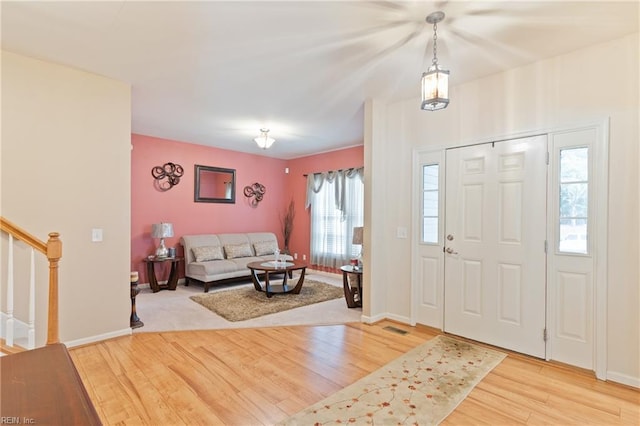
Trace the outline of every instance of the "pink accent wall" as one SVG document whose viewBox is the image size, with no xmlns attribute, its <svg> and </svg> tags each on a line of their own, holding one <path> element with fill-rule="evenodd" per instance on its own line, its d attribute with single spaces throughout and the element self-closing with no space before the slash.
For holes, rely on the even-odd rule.
<svg viewBox="0 0 640 426">
<path fill-rule="evenodd" d="M 303 174 L 361 166 L 364 162 L 364 152 L 362 146 L 290 160 L 283 160 L 141 135 L 132 134 L 132 168 L 131 271 L 139 270 L 141 283 L 148 283 L 144 258 L 154 253 L 159 241 L 150 237 L 152 223 L 171 222 L 174 228 L 174 237 L 165 239 L 166 247 L 175 247 L 182 256 L 182 248 L 179 243 L 180 236 L 189 234 L 251 232 L 272 232 L 276 234 L 280 247 L 284 247 L 281 230 L 280 219 L 292 197 L 296 205 L 296 216 L 289 251 L 309 257 L 310 238 L 309 211 L 304 209 L 306 194 L 306 179 Z M 236 204 L 194 203 L 194 168 L 195 164 L 236 169 Z M 179 184 L 166 191 L 160 191 L 151 174 L 152 167 L 161 166 L 168 162 L 182 165 L 184 172 Z M 243 188 L 256 182 L 263 184 L 267 188 L 264 198 L 255 208 L 243 194 Z M 168 270 L 161 271 L 157 265 L 157 279 L 166 279 Z M 180 277 L 184 276 L 184 265 L 180 264 Z M 285 175 L 286 166 L 291 171 Z"/>
<path fill-rule="evenodd" d="M 159 241 L 150 237 L 152 223 L 171 222 L 174 228 L 174 237 L 165 239 L 166 247 L 176 247 L 180 255 L 183 250 L 179 243 L 180 236 L 189 234 L 251 232 L 274 232 L 282 245 L 279 216 L 289 198 L 283 185 L 285 174 L 286 161 L 199 145 L 134 134 L 132 138 L 132 172 L 131 270 L 139 270 L 141 283 L 148 283 L 143 258 L 154 253 Z M 236 204 L 194 203 L 194 168 L 195 164 L 236 169 Z M 184 172 L 179 184 L 166 191 L 159 191 L 151 174 L 153 166 L 161 166 L 168 162 L 182 165 Z M 258 182 L 266 187 L 265 197 L 256 207 L 252 207 L 243 193 L 243 187 Z M 158 266 L 158 279 L 163 279 L 163 273 Z M 180 264 L 180 276 L 184 276 L 184 265 Z"/>
</svg>

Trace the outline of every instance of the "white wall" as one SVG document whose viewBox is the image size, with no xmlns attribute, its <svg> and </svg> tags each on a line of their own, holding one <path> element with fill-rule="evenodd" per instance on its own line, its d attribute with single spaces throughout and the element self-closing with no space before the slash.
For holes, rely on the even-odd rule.
<svg viewBox="0 0 640 426">
<path fill-rule="evenodd" d="M 386 130 L 386 138 L 371 146 L 372 156 L 386 159 L 383 163 L 371 163 L 372 173 L 383 185 L 374 189 L 385 200 L 370 208 L 385 209 L 385 216 L 373 225 L 383 228 L 372 231 L 372 247 L 384 247 L 386 255 L 379 258 L 378 275 L 371 277 L 373 290 L 382 286 L 375 279 L 386 280 L 386 292 L 372 295 L 374 299 L 387 302 L 382 310 L 395 317 L 409 317 L 411 306 L 411 240 L 396 239 L 397 226 L 409 227 L 411 234 L 420 230 L 411 230 L 411 176 L 412 150 L 437 145 L 456 145 L 539 129 L 548 129 L 586 123 L 599 123 L 610 116 L 610 135 L 608 309 L 608 371 L 610 376 L 629 383 L 640 383 L 640 283 L 639 264 L 640 254 L 637 236 L 639 232 L 638 175 L 639 113 L 639 53 L 638 33 L 610 42 L 601 44 L 451 88 L 451 103 L 447 109 L 435 112 L 420 111 L 418 98 L 386 105 L 386 122 L 372 124 L 381 131 Z M 383 312 L 371 312 L 372 317 Z"/>
<path fill-rule="evenodd" d="M 371 323 L 384 318 L 386 310 L 386 300 L 382 297 L 371 297 L 375 294 L 383 294 L 387 281 L 388 269 L 384 267 L 385 247 L 373 245 L 371 241 L 378 241 L 387 239 L 384 233 L 386 217 L 385 206 L 385 194 L 378 190 L 384 187 L 384 173 L 372 174 L 373 170 L 383 171 L 387 165 L 383 152 L 373 148 L 384 143 L 386 134 L 384 125 L 385 119 L 385 105 L 379 102 L 369 100 L 365 101 L 364 125 L 364 152 L 365 192 L 363 250 L 363 262 L 365 266 L 363 276 L 363 321 Z M 375 275 L 376 279 L 372 279 Z"/>
<path fill-rule="evenodd" d="M 60 340 L 66 343 L 129 332 L 130 298 L 129 280 L 130 262 L 130 192 L 131 102 L 130 87 L 126 84 L 85 72 L 2 51 L 2 96 L 1 183 L 1 215 L 46 242 L 48 232 L 59 231 L 63 242 L 63 256 L 60 263 Z M 46 262 L 38 262 L 38 285 L 39 307 L 46 306 Z M 104 242 L 91 243 L 91 228 L 103 228 Z M 42 328 L 43 317 L 36 320 L 38 327 L 37 340 L 42 345 L 46 328 Z M 5 286 L 6 275 L 3 270 L 2 282 Z"/>
</svg>

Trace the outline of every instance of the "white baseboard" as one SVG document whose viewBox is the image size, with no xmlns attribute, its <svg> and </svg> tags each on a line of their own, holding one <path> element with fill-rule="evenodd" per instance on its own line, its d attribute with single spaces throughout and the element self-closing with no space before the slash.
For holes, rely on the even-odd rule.
<svg viewBox="0 0 640 426">
<path fill-rule="evenodd" d="M 387 319 L 410 325 L 410 321 L 409 317 L 401 316 L 389 313 L 382 313 L 372 316 L 368 316 L 362 315 L 360 320 L 364 323 L 370 324 L 378 322 Z"/>
<path fill-rule="evenodd" d="M 361 320 L 363 323 L 370 324 L 383 320 L 386 318 L 386 314 L 377 314 L 379 315 L 371 316 L 361 315 Z"/>
<path fill-rule="evenodd" d="M 92 343 L 108 339 L 125 335 L 132 335 L 132 329 L 128 328 L 124 329 L 95 336 L 64 342 L 63 343 L 68 347 L 78 346 Z M 26 339 L 28 334 L 28 325 L 22 321 L 14 318 L 14 341 Z M 5 328 L 7 317 L 5 313 L 0 313 L 0 334 L 2 338 L 5 338 L 6 331 Z"/>
<path fill-rule="evenodd" d="M 630 386 L 637 388 L 640 388 L 640 378 L 630 376 L 625 374 L 609 371 L 607 371 L 607 381 L 610 381 Z"/>
<path fill-rule="evenodd" d="M 131 335 L 133 329 L 129 328 L 124 329 L 85 338 L 69 341 L 63 342 L 68 348 L 84 345 L 122 336 Z"/>
<path fill-rule="evenodd" d="M 393 320 L 404 324 L 411 325 L 411 321 L 409 317 L 402 316 L 393 314 L 387 314 L 387 319 Z"/>
</svg>

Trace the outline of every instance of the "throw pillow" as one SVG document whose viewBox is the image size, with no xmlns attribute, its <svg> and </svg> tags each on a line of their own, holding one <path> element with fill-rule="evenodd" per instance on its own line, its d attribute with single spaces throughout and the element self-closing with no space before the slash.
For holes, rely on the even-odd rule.
<svg viewBox="0 0 640 426">
<path fill-rule="evenodd" d="M 196 262 L 201 262 L 213 260 L 220 260 L 224 259 L 221 247 L 219 246 L 203 246 L 201 247 L 193 247 L 192 251 L 195 258 Z"/>
<path fill-rule="evenodd" d="M 265 241 L 259 242 L 254 243 L 254 249 L 257 256 L 269 255 L 274 254 L 277 248 L 277 243 L 273 241 Z"/>
<path fill-rule="evenodd" d="M 224 249 L 227 259 L 239 258 L 240 257 L 248 257 L 253 256 L 250 245 L 247 243 L 242 243 L 244 244 L 226 245 L 225 244 Z"/>
</svg>

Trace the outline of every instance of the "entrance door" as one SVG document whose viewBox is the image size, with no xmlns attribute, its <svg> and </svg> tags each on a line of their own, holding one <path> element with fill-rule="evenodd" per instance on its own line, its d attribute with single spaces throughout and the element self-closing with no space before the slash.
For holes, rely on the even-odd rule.
<svg viewBox="0 0 640 426">
<path fill-rule="evenodd" d="M 545 358 L 546 262 L 546 214 L 547 146 L 546 135 L 446 150 L 445 253 L 444 331 L 538 357 Z"/>
</svg>

